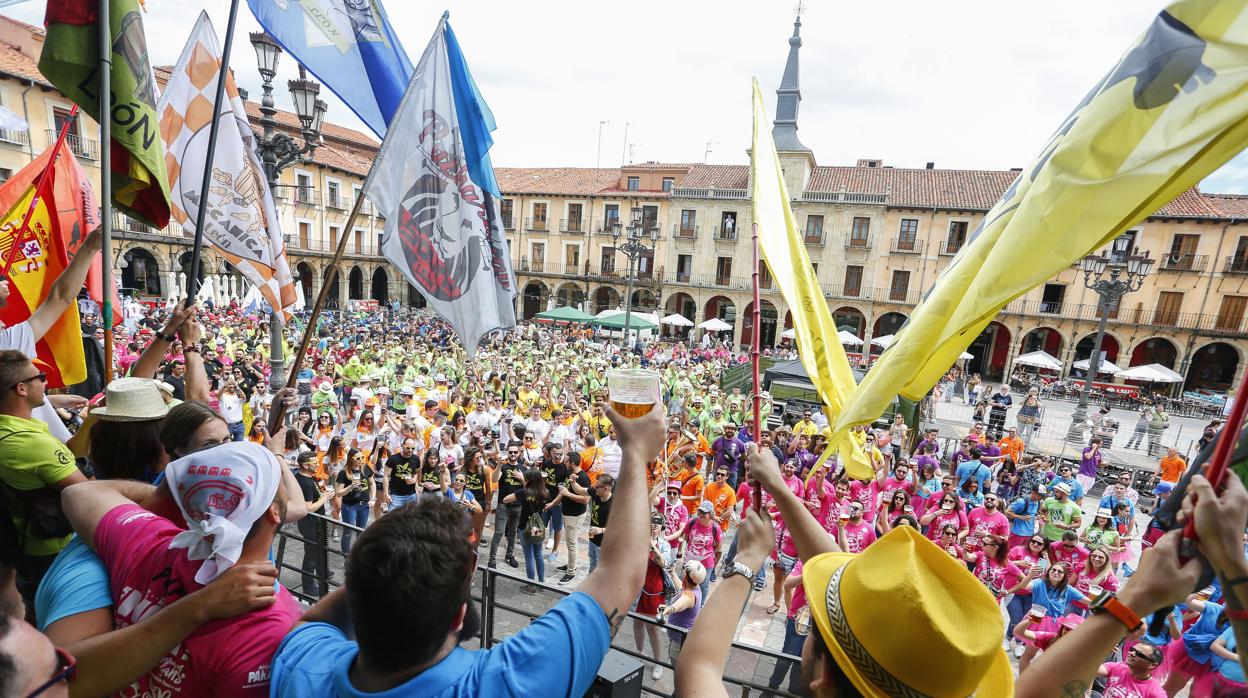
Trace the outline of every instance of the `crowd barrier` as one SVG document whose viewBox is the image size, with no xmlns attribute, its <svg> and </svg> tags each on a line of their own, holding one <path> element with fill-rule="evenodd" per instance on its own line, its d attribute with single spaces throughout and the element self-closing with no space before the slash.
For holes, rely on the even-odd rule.
<svg viewBox="0 0 1248 698">
<path fill-rule="evenodd" d="M 319 514 L 309 514 L 302 522 L 281 526 L 275 545 L 274 558 L 282 583 L 297 599 L 312 604 L 345 582 L 345 557 L 341 550 L 341 536 L 350 533 L 358 534 L 363 530 Z M 480 633 L 463 645 L 470 649 L 492 647 L 529 624 L 574 590 L 557 586 L 532 582 L 509 567 L 491 568 L 480 562 L 471 587 L 471 598 L 479 607 L 482 621 Z M 673 669 L 668 657 L 668 627 L 649 617 L 631 613 L 612 642 L 612 650 L 643 662 L 641 695 L 668 697 L 674 695 Z M 765 648 L 734 641 L 723 677 L 729 695 L 750 698 L 756 696 L 794 696 L 782 688 L 787 685 L 787 676 L 778 688 L 769 688 L 768 683 L 778 662 L 800 662 L 800 658 Z M 644 627 L 659 625 L 660 646 L 658 659 L 649 655 L 650 643 L 646 641 L 646 653 L 637 651 L 634 635 L 638 622 Z M 659 681 L 651 677 L 650 669 L 656 663 L 665 669 Z M 305 584 L 305 580 L 313 583 L 313 589 Z"/>
</svg>

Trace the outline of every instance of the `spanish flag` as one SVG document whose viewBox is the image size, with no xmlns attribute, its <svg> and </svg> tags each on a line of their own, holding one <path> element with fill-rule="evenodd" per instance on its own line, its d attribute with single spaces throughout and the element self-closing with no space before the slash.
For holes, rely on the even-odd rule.
<svg viewBox="0 0 1248 698">
<path fill-rule="evenodd" d="M 1201 180 L 1248 146 L 1248 0 L 1179 0 L 1161 12 L 1128 51 L 1059 125 L 1034 161 L 1002 196 L 913 313 L 894 341 L 858 387 L 834 425 L 834 436 L 878 417 L 897 394 L 918 402 L 1006 304 L 1106 244 Z"/>
<path fill-rule="evenodd" d="M 0 222 L 0 259 L 7 260 L 16 240 L 19 246 L 7 276 L 10 283 L 10 295 L 7 303 L 0 311 L 0 320 L 10 327 L 26 320 L 48 295 L 54 283 L 68 265 L 68 259 L 57 216 L 50 214 L 56 207 L 54 199 L 56 168 L 50 168 L 38 188 L 39 196 L 25 233 L 18 235 L 36 192 L 35 184 L 28 184 L 24 194 L 4 214 Z M 48 387 L 61 387 L 82 382 L 87 378 L 79 315 L 76 303 L 71 303 L 68 309 L 37 343 L 37 356 L 51 367 L 48 373 Z"/>
<path fill-rule="evenodd" d="M 753 80 L 753 142 L 751 154 L 752 211 L 760 248 L 774 281 L 792 310 L 797 345 L 802 363 L 816 388 L 830 421 L 840 414 L 846 401 L 855 387 L 855 380 L 795 220 L 776 149 L 770 131 L 758 82 Z M 873 471 L 857 442 L 843 433 L 839 441 L 832 441 L 816 467 L 822 466 L 835 447 L 840 454 L 847 473 L 856 479 L 872 479 Z"/>
</svg>

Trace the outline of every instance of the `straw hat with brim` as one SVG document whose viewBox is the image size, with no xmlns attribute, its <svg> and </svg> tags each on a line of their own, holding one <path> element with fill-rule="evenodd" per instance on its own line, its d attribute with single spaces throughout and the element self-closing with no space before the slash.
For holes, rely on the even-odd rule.
<svg viewBox="0 0 1248 698">
<path fill-rule="evenodd" d="M 835 662 L 863 695 L 877 698 L 918 697 L 1013 696 L 1013 671 L 1000 643 L 1004 628 L 998 605 L 991 593 L 959 562 L 908 526 L 892 530 L 861 553 L 825 553 L 808 560 L 804 566 L 803 583 L 815 623 Z M 923 638 L 919 643 L 904 638 Z"/>
<path fill-rule="evenodd" d="M 116 379 L 106 387 L 106 405 L 92 409 L 91 414 L 104 421 L 145 421 L 163 418 L 167 413 L 169 408 L 162 396 L 157 381 L 150 379 L 130 377 Z"/>
</svg>

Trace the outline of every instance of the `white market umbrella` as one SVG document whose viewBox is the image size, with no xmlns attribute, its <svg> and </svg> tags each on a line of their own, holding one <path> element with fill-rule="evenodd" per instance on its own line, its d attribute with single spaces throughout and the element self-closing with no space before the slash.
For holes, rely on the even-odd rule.
<svg viewBox="0 0 1248 698">
<path fill-rule="evenodd" d="M 1117 376 L 1126 380 L 1135 380 L 1147 382 L 1166 383 L 1178 383 L 1184 380 L 1182 375 L 1160 364 L 1154 363 L 1129 368 L 1117 374 Z"/>
<path fill-rule="evenodd" d="M 695 324 L 680 314 L 672 314 L 664 317 L 660 321 L 661 323 L 680 327 L 690 327 Z"/>
<path fill-rule="evenodd" d="M 780 334 L 780 338 L 785 339 L 796 339 L 795 328 L 790 328 L 785 330 Z"/>
<path fill-rule="evenodd" d="M 1098 366 L 1098 373 L 1115 374 L 1121 373 L 1123 369 L 1107 359 L 1102 359 Z M 1090 369 L 1090 359 L 1077 361 L 1071 366 L 1076 369 L 1086 371 Z"/>
<path fill-rule="evenodd" d="M 732 330 L 733 326 L 717 318 L 713 318 L 698 325 L 699 328 L 713 332 L 718 332 Z"/>
<path fill-rule="evenodd" d="M 894 335 L 892 334 L 882 336 L 871 339 L 871 345 L 886 349 L 894 342 Z"/>
<path fill-rule="evenodd" d="M 1062 361 L 1042 350 L 1038 350 L 1021 355 L 1015 358 L 1014 363 L 1016 365 L 1028 366 L 1043 369 L 1060 371 L 1062 367 Z"/>
<path fill-rule="evenodd" d="M 859 346 L 863 344 L 863 340 L 853 333 L 846 330 L 840 330 L 838 333 L 838 337 L 842 345 L 846 345 Z"/>
<path fill-rule="evenodd" d="M 963 351 L 959 356 L 959 360 L 966 360 L 974 358 L 974 356 L 967 352 Z"/>
</svg>

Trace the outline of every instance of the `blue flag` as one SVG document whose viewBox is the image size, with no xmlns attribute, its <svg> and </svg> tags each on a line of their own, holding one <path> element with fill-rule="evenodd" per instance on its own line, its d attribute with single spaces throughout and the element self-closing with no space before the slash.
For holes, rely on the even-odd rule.
<svg viewBox="0 0 1248 698">
<path fill-rule="evenodd" d="M 414 71 L 413 67 L 386 16 L 380 0 L 248 0 L 249 7 L 265 31 L 285 50 L 337 95 L 379 137 L 383 138 Z"/>
<path fill-rule="evenodd" d="M 436 311 L 453 325 L 467 353 L 473 354 L 481 338 L 493 330 L 515 326 L 515 280 L 501 223 L 498 189 L 488 153 L 492 144 L 493 116 L 476 87 L 454 35 L 444 17 L 422 57 L 383 142 L 363 191 L 386 217 L 381 250 Z"/>
</svg>

